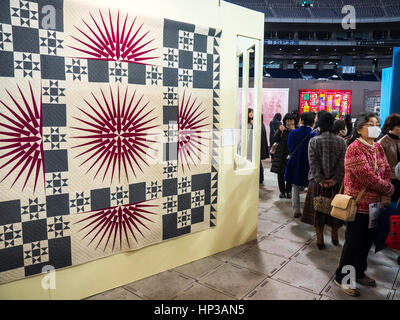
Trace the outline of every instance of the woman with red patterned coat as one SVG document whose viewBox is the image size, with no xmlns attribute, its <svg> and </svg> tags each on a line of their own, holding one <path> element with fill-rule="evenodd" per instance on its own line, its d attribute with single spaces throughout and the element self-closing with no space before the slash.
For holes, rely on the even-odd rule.
<svg viewBox="0 0 400 320">
<path fill-rule="evenodd" d="M 391 170 L 383 149 L 379 143 L 374 143 L 374 140 L 379 136 L 380 132 L 378 117 L 375 113 L 364 113 L 359 116 L 354 128 L 353 141 L 348 147 L 345 156 L 345 164 L 344 193 L 351 196 L 356 199 L 360 192 L 363 192 L 361 197 L 357 205 L 357 212 L 355 221 L 351 222 L 347 222 L 346 234 L 346 238 L 339 265 L 334 282 L 346 293 L 353 296 L 359 296 L 359 290 L 354 287 L 349 287 L 347 280 L 342 284 L 343 279 L 348 273 L 348 269 L 343 267 L 353 266 L 355 270 L 355 281 L 366 286 L 376 286 L 375 280 L 368 277 L 365 273 L 367 269 L 367 258 L 375 236 L 375 229 L 369 227 L 369 216 L 370 204 L 379 203 L 386 205 L 390 204 L 390 198 L 394 191 L 394 187 L 391 183 Z"/>
</svg>

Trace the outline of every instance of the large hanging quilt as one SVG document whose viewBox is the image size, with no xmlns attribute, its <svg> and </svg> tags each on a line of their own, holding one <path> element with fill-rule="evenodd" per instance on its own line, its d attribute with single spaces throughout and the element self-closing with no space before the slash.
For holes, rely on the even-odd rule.
<svg viewBox="0 0 400 320">
<path fill-rule="evenodd" d="M 220 30 L 166 19 L 143 17 L 134 11 L 115 8 L 96 7 L 96 1 L 42 0 L 0 0 L 0 284 L 41 273 L 44 266 L 63 268 L 125 251 L 132 250 L 212 227 L 216 224 L 219 130 L 219 60 Z"/>
</svg>

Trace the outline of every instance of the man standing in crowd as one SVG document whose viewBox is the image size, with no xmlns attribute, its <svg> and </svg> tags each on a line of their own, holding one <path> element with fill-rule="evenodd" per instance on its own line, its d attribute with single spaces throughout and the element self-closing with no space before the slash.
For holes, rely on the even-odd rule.
<svg viewBox="0 0 400 320">
<path fill-rule="evenodd" d="M 300 119 L 300 127 L 290 132 L 288 139 L 289 157 L 285 172 L 285 179 L 287 182 L 292 184 L 292 201 L 294 217 L 296 218 L 301 217 L 300 200 L 300 188 L 308 186 L 308 174 L 309 170 L 308 151 L 309 140 L 313 137 L 317 135 L 317 131 L 313 131 L 312 127 L 314 126 L 315 116 L 312 112 L 306 112 L 301 114 Z"/>
</svg>

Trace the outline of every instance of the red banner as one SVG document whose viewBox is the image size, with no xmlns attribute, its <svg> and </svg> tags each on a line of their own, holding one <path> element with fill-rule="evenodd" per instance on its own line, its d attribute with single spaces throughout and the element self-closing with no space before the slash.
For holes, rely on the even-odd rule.
<svg viewBox="0 0 400 320">
<path fill-rule="evenodd" d="M 299 107 L 299 113 L 311 111 L 316 113 L 321 110 L 325 110 L 329 112 L 333 110 L 337 110 L 339 118 L 343 119 L 346 114 L 351 114 L 352 98 L 352 90 L 331 90 L 309 89 L 300 89 L 299 96 L 300 96 Z"/>
</svg>

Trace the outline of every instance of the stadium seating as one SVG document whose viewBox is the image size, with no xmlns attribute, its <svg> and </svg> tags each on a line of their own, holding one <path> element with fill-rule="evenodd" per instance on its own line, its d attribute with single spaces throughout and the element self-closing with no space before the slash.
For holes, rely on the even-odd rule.
<svg viewBox="0 0 400 320">
<path fill-rule="evenodd" d="M 376 76 L 372 73 L 359 73 L 355 74 L 343 74 L 342 76 L 343 80 L 352 81 L 379 81 Z"/>
<path fill-rule="evenodd" d="M 297 79 L 301 79 L 303 78 L 301 74 L 296 70 L 290 69 L 286 70 L 280 69 L 266 69 L 266 71 L 264 71 L 264 77 L 267 72 L 271 77 L 272 78 L 284 78 Z"/>
<path fill-rule="evenodd" d="M 302 72 L 302 74 L 306 76 L 310 76 L 314 79 L 327 79 L 331 78 L 331 80 L 341 80 L 336 71 L 332 69 L 326 70 L 321 70 L 307 69 L 303 69 Z M 332 76 L 337 76 L 337 78 L 336 79 Z"/>
<path fill-rule="evenodd" d="M 229 2 L 244 6 L 245 7 L 265 13 L 267 17 L 284 18 L 312 18 L 316 19 L 327 18 L 340 18 L 344 16 L 341 12 L 344 5 L 353 5 L 356 9 L 356 16 L 360 18 L 378 18 L 400 16 L 400 8 L 398 1 L 392 0 L 312 0 L 313 7 L 309 8 L 303 8 L 298 5 L 300 1 L 296 0 L 226 0 Z"/>
</svg>

